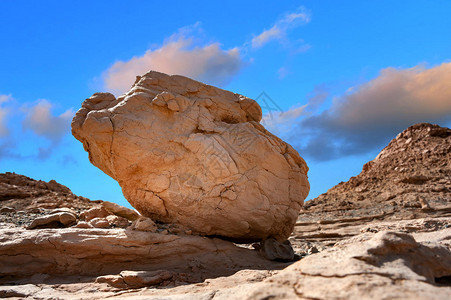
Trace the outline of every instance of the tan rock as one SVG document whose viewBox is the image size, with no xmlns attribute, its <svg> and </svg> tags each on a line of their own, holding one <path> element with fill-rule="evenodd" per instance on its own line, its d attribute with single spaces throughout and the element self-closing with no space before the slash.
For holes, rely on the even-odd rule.
<svg viewBox="0 0 451 300">
<path fill-rule="evenodd" d="M 66 212 L 60 212 L 58 213 L 54 213 L 49 215 L 45 215 L 41 217 L 39 217 L 33 220 L 33 222 L 26 228 L 29 229 L 44 228 L 67 227 L 72 225 L 76 223 L 76 218 L 73 214 Z"/>
<path fill-rule="evenodd" d="M 127 289 L 128 287 L 128 285 L 124 282 L 123 278 L 119 275 L 103 275 L 105 276 L 100 276 L 96 278 L 95 282 L 98 283 L 105 283 L 113 287 L 121 289 Z"/>
<path fill-rule="evenodd" d="M 89 221 L 90 226 L 91 225 L 95 228 L 110 228 L 110 222 L 105 218 L 95 218 Z"/>
<path fill-rule="evenodd" d="M 140 218 L 136 220 L 132 223 L 131 228 L 132 230 L 147 231 L 152 232 L 156 232 L 157 228 L 156 224 L 149 218 L 145 217 L 140 217 Z"/>
<path fill-rule="evenodd" d="M 83 221 L 78 222 L 75 226 L 72 227 L 77 228 L 94 228 L 90 223 Z"/>
<path fill-rule="evenodd" d="M 97 206 L 83 212 L 80 216 L 80 218 L 86 221 L 89 221 L 95 218 L 104 218 L 109 215 L 112 214 L 103 207 L 101 206 Z"/>
<path fill-rule="evenodd" d="M 391 299 L 448 299 L 451 292 L 449 285 L 449 276 L 451 269 L 451 252 L 442 243 L 450 239 L 451 229 L 442 231 L 439 239 L 430 238 L 437 233 L 427 233 L 423 242 L 418 242 L 409 234 L 390 232 L 381 232 L 376 234 L 366 233 L 344 241 L 325 251 L 308 256 L 281 271 L 267 274 L 249 270 L 244 270 L 226 278 L 210 279 L 201 284 L 180 286 L 170 289 L 145 289 L 127 293 L 129 299 L 188 299 L 227 299 Z"/>
<path fill-rule="evenodd" d="M 5 207 L 0 208 L 0 213 L 11 213 L 17 211 L 13 208 L 9 207 L 5 206 Z"/>
<path fill-rule="evenodd" d="M 125 228 L 129 226 L 130 224 L 128 219 L 114 215 L 110 215 L 105 218 L 108 222 L 108 223 L 114 227 Z"/>
<path fill-rule="evenodd" d="M 88 229 L 70 228 L 27 230 L 23 228 L 8 226 L 4 227 L 0 223 L 0 281 L 25 278 L 29 279 L 31 275 L 36 273 L 47 274 L 59 279 L 63 276 L 93 276 L 116 275 L 125 270 L 157 271 L 162 270 L 179 273 L 191 272 L 196 280 L 204 280 L 204 278 L 230 275 L 243 268 L 280 268 L 287 265 L 268 261 L 260 256 L 257 251 L 237 247 L 233 243 L 218 239 L 195 236 L 164 234 L 120 229 Z M 196 273 L 192 272 L 193 267 L 203 270 Z M 79 283 L 79 278 L 71 279 Z"/>
<path fill-rule="evenodd" d="M 290 235 L 302 204 L 309 191 L 306 163 L 292 147 L 267 131 L 259 122 L 261 118 L 261 109 L 254 100 L 180 76 L 170 76 L 152 71 L 139 78 L 130 91 L 117 99 L 111 94 L 97 93 L 83 103 L 72 122 L 72 131 L 75 137 L 82 142 L 91 162 L 119 182 L 126 198 L 141 214 L 162 222 L 183 224 L 198 233 L 225 236 L 241 240 L 260 240 L 272 236 L 282 242 Z"/>
<path fill-rule="evenodd" d="M 133 221 L 140 217 L 139 213 L 133 210 L 117 204 L 107 201 L 102 201 L 102 206 L 108 211 L 116 215 L 127 219 L 131 221 Z"/>
<path fill-rule="evenodd" d="M 165 270 L 158 270 L 156 271 L 121 271 L 120 275 L 128 286 L 132 288 L 139 288 L 159 284 L 164 281 L 172 278 L 173 274 Z"/>
<path fill-rule="evenodd" d="M 276 240 L 271 238 L 264 240 L 261 244 L 261 251 L 266 258 L 270 260 L 289 261 L 293 261 L 294 257 L 294 252 L 292 248 L 291 244 L 288 240 L 281 243 Z"/>
</svg>

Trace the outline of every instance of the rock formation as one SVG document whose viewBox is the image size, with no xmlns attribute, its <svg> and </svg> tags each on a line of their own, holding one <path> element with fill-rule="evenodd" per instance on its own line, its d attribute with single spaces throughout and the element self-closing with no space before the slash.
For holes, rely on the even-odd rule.
<svg viewBox="0 0 451 300">
<path fill-rule="evenodd" d="M 367 224 L 373 222 L 382 222 L 387 230 L 391 227 L 386 225 L 399 220 L 406 220 L 425 219 L 424 224 L 434 230 L 440 230 L 446 228 L 447 224 L 442 218 L 451 218 L 451 129 L 426 123 L 422 123 L 411 126 L 402 132 L 385 147 L 375 159 L 365 164 L 361 173 L 348 181 L 340 183 L 315 199 L 306 202 L 297 222 L 291 239 L 301 240 L 308 244 L 309 249 L 313 247 L 319 250 L 332 246 L 339 241 L 370 230 Z M 297 251 L 301 250 L 295 245 Z"/>
<path fill-rule="evenodd" d="M 215 238 L 208 238 L 184 234 L 172 234 L 168 232 L 152 232 L 128 229 L 76 228 L 44 229 L 31 230 L 3 224 L 0 228 L 0 284 L 12 279 L 17 280 L 30 277 L 30 274 L 43 274 L 50 278 L 62 278 L 76 275 L 91 278 L 101 276 L 118 274 L 123 271 L 155 271 L 164 270 L 178 274 L 188 273 L 186 280 L 195 282 L 204 280 L 205 278 L 229 275 L 243 268 L 284 268 L 287 264 L 268 261 L 253 250 L 237 247 L 233 243 Z"/>
<path fill-rule="evenodd" d="M 360 175 L 351 178 L 348 182 L 342 182 L 317 198 L 306 203 L 305 207 L 310 212 L 343 209 L 355 209 L 369 207 L 374 208 L 378 207 L 381 211 L 394 209 L 398 211 L 413 208 L 422 208 L 426 210 L 431 206 L 439 206 L 451 201 L 451 129 L 426 123 L 420 123 L 412 126 L 403 131 L 384 148 L 375 159 L 365 164 Z"/>
<path fill-rule="evenodd" d="M 260 122 L 262 115 L 261 108 L 254 100 L 180 76 L 172 76 L 152 71 L 137 79 L 130 91 L 117 99 L 109 93 L 97 93 L 83 103 L 72 122 L 72 134 L 82 142 L 93 164 L 118 181 L 127 200 L 142 214 L 158 221 L 181 224 L 198 233 L 208 235 L 217 235 L 243 241 L 261 240 L 272 236 L 282 243 L 290 235 L 302 204 L 309 191 L 306 163 L 292 147 L 264 129 Z"/>
</svg>

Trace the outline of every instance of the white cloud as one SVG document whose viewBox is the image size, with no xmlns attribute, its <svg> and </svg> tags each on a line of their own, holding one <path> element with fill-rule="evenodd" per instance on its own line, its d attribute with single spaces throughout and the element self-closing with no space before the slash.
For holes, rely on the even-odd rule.
<svg viewBox="0 0 451 300">
<path fill-rule="evenodd" d="M 1 96 L 0 94 L 0 137 L 4 137 L 8 135 L 9 131 L 6 125 L 6 121 L 8 113 L 9 113 L 9 109 L 3 105 L 5 104 L 13 99 L 11 95 L 6 95 L 2 94 Z"/>
<path fill-rule="evenodd" d="M 382 70 L 377 77 L 358 86 L 352 87 L 343 95 L 333 97 L 333 104 L 318 114 L 317 112 L 329 95 L 324 86 L 318 86 L 309 97 L 306 105 L 296 107 L 284 112 L 273 112 L 263 117 L 264 125 L 272 132 L 282 136 L 295 146 L 304 155 L 317 160 L 329 160 L 349 155 L 369 153 L 382 147 L 399 132 L 414 124 L 423 122 L 436 123 L 443 126 L 449 126 L 451 119 L 451 61 L 428 69 L 423 65 L 405 69 L 387 68 Z"/>
<path fill-rule="evenodd" d="M 2 94 L 0 96 L 0 104 L 5 103 L 12 100 L 13 99 L 11 94 L 6 95 Z"/>
<path fill-rule="evenodd" d="M 280 40 L 285 39 L 287 31 L 292 28 L 296 27 L 303 24 L 309 23 L 311 19 L 311 15 L 308 10 L 301 6 L 295 12 L 286 14 L 280 19 L 269 29 L 265 30 L 261 33 L 253 38 L 251 42 L 252 44 L 252 48 L 258 48 L 273 40 Z"/>
<path fill-rule="evenodd" d="M 421 66 L 405 69 L 388 68 L 381 70 L 378 77 L 359 86 L 351 88 L 347 94 L 335 98 L 331 107 L 320 114 L 308 117 L 301 121 L 298 134 L 309 135 L 311 140 L 304 147 L 304 152 L 318 159 L 326 160 L 345 155 L 364 153 L 384 145 L 398 133 L 411 125 L 423 122 L 438 123 L 444 125 L 451 121 L 451 62 L 430 68 Z"/>
<path fill-rule="evenodd" d="M 53 115 L 51 111 L 53 105 L 48 101 L 42 98 L 33 106 L 25 107 L 26 115 L 22 123 L 23 129 L 28 129 L 35 133 L 36 135 L 44 137 L 51 141 L 53 145 L 58 144 L 64 135 L 69 132 L 70 123 L 74 113 L 71 108 L 58 116 Z"/>
<path fill-rule="evenodd" d="M 233 76 L 237 74 L 244 65 L 238 48 L 234 48 L 227 50 L 221 49 L 220 43 L 212 43 L 202 46 L 196 46 L 192 37 L 188 37 L 189 31 L 185 29 L 169 38 L 160 48 L 147 50 L 144 55 L 134 57 L 127 61 L 117 61 L 107 70 L 103 74 L 104 83 L 106 89 L 114 93 L 119 94 L 128 90 L 134 82 L 137 75 L 142 75 L 151 70 L 154 70 L 173 75 L 173 74 L 182 75 L 210 84 L 223 85 L 229 82 Z"/>
<path fill-rule="evenodd" d="M 295 125 L 299 118 L 306 115 L 306 111 L 307 105 L 303 105 L 298 107 L 294 107 L 284 112 L 282 111 L 271 111 L 263 115 L 261 123 L 265 126 L 266 129 L 276 135 L 281 135 L 292 130 L 293 125 Z"/>
</svg>

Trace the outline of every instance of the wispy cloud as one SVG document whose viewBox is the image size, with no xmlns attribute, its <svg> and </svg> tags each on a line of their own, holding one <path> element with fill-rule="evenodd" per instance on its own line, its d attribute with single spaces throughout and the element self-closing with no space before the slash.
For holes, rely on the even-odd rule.
<svg viewBox="0 0 451 300">
<path fill-rule="evenodd" d="M 261 33 L 253 38 L 251 42 L 253 48 L 259 48 L 271 41 L 276 40 L 284 40 L 286 37 L 287 31 L 298 26 L 305 24 L 310 22 L 311 18 L 311 13 L 305 8 L 301 6 L 294 12 L 287 13 L 281 18 L 270 28 L 261 32 Z"/>
<path fill-rule="evenodd" d="M 296 124 L 299 118 L 306 115 L 306 111 L 307 105 L 303 105 L 301 106 L 296 106 L 286 111 L 272 111 L 267 113 L 263 115 L 261 123 L 265 126 L 265 128 L 274 134 L 279 135 L 283 135 L 283 134 L 291 131 Z"/>
<path fill-rule="evenodd" d="M 55 115 L 52 111 L 54 105 L 50 101 L 42 99 L 32 103 L 19 104 L 11 95 L 0 95 L 0 159 L 8 158 L 17 159 L 43 159 L 47 158 L 52 154 L 54 149 L 61 143 L 63 136 L 69 133 L 70 123 L 74 113 L 71 109 L 67 110 L 59 115 Z M 31 131 L 33 134 L 31 138 L 34 142 L 30 143 L 30 135 L 24 138 L 24 131 Z M 6 127 L 6 118 L 10 120 L 11 129 Z M 23 152 L 17 150 L 24 149 L 25 144 L 27 151 Z M 37 137 L 43 137 L 42 141 Z"/>
<path fill-rule="evenodd" d="M 222 49 L 220 43 L 209 43 L 200 45 L 192 35 L 193 31 L 185 28 L 173 35 L 159 48 L 147 50 L 143 55 L 134 57 L 127 61 L 117 61 L 108 69 L 103 74 L 104 83 L 106 89 L 114 93 L 119 94 L 128 90 L 134 82 L 136 76 L 144 74 L 150 70 L 154 70 L 169 74 L 184 75 L 209 84 L 220 85 L 226 84 L 240 71 L 244 64 L 238 48 L 234 48 L 226 50 Z"/>
<path fill-rule="evenodd" d="M 297 127 L 299 122 L 306 117 L 311 116 L 326 99 L 329 94 L 324 85 L 320 85 L 315 87 L 312 93 L 307 96 L 307 103 L 303 105 L 296 105 L 286 111 L 282 111 L 278 106 L 274 105 L 276 107 L 270 107 L 269 111 L 264 114 L 262 118 L 262 123 L 268 130 L 277 135 L 285 136 L 293 131 Z"/>
<path fill-rule="evenodd" d="M 30 130 L 39 136 L 45 137 L 46 138 L 54 143 L 58 143 L 69 130 L 71 121 L 75 111 L 71 109 L 66 110 L 65 112 L 57 116 L 51 113 L 52 105 L 48 100 L 40 99 L 35 105 L 29 106 L 25 106 L 26 116 L 22 123 L 23 128 Z"/>
<path fill-rule="evenodd" d="M 6 121 L 9 110 L 5 105 L 6 103 L 11 101 L 13 99 L 11 95 L 7 95 L 1 94 L 0 97 L 0 137 L 4 137 L 8 135 L 9 131 L 6 124 Z"/>
<path fill-rule="evenodd" d="M 291 124 L 289 132 L 285 131 L 285 137 L 294 144 L 305 155 L 317 160 L 328 160 L 349 155 L 367 153 L 383 146 L 398 133 L 411 125 L 421 122 L 431 122 L 445 125 L 451 121 L 451 63 L 444 63 L 435 67 L 427 68 L 422 65 L 406 69 L 387 68 L 380 71 L 379 76 L 367 82 L 352 88 L 345 94 L 334 98 L 333 104 L 327 109 L 318 114 L 314 112 L 328 94 L 320 91 L 311 98 L 302 115 Z M 300 109 L 293 109 L 294 114 Z M 279 120 L 282 124 L 284 119 Z"/>
</svg>

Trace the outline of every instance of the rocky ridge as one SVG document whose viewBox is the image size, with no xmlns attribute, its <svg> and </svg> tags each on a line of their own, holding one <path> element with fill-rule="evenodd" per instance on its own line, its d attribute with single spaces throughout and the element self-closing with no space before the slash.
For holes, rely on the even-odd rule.
<svg viewBox="0 0 451 300">
<path fill-rule="evenodd" d="M 300 214 L 292 236 L 308 242 L 313 246 L 320 249 L 332 246 L 335 242 L 351 237 L 360 233 L 368 223 L 377 222 L 395 222 L 400 220 L 429 219 L 451 218 L 451 129 L 427 123 L 421 123 L 412 126 L 403 131 L 384 148 L 376 158 L 363 166 L 361 173 L 348 181 L 340 183 L 315 199 L 307 202 Z M 447 223 L 443 224 L 434 224 L 436 230 L 445 228 Z"/>
<path fill-rule="evenodd" d="M 308 202 L 305 207 L 309 212 L 342 209 L 373 208 L 377 207 L 382 210 L 386 207 L 390 207 L 398 211 L 411 208 L 422 208 L 426 211 L 430 205 L 438 209 L 445 203 L 449 203 L 451 196 L 451 129 L 425 123 L 420 123 L 412 126 L 403 131 L 384 148 L 375 159 L 365 164 L 360 174 L 352 178 L 347 182 L 342 182 L 317 198 Z"/>
</svg>

